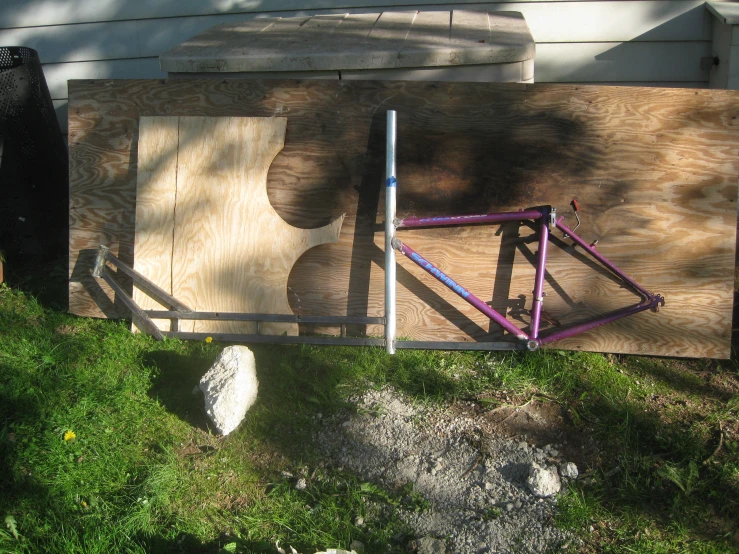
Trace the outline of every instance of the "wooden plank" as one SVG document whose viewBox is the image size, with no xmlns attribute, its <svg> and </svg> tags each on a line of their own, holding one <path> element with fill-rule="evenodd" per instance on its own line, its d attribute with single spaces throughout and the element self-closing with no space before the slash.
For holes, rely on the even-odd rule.
<svg viewBox="0 0 739 554">
<path fill-rule="evenodd" d="M 520 0 L 516 2 L 497 0 L 480 3 L 451 3 L 447 0 L 314 0 L 277 0 L 268 4 L 258 3 L 252 5 L 236 2 L 227 5 L 213 0 L 202 2 L 195 0 L 150 3 L 138 2 L 123 2 L 112 9 L 111 5 L 90 0 L 77 1 L 74 9 L 40 0 L 5 0 L 0 6 L 0 20 L 3 28 L 37 28 L 44 26 L 120 21 L 159 19 L 164 18 L 165 23 L 175 18 L 237 14 L 245 18 L 255 13 L 286 14 L 325 12 L 351 10 L 352 12 L 397 9 L 406 9 L 412 6 L 443 9 L 465 7 L 492 6 L 496 9 L 516 11 L 546 9 L 551 5 L 554 10 L 562 9 L 571 12 L 575 21 L 584 22 L 592 9 L 602 14 L 595 27 L 608 34 L 614 29 L 627 33 L 630 26 L 640 35 L 655 27 L 665 25 L 690 9 L 705 4 L 699 0 L 608 0 L 604 1 L 582 0 Z M 672 35 L 664 40 L 695 40 L 693 28 L 688 35 Z M 684 32 L 684 21 L 672 23 L 671 33 L 679 29 Z M 563 21 L 553 20 L 550 25 L 557 28 Z M 580 18 L 576 12 L 578 7 L 584 13 Z M 631 40 L 620 36 L 617 40 Z M 586 34 L 587 30 L 575 31 Z"/>
<path fill-rule="evenodd" d="M 169 293 L 173 294 L 172 280 L 173 268 L 173 242 L 177 188 L 177 175 L 179 124 L 179 117 L 142 117 L 139 123 L 138 160 L 136 206 L 136 222 L 134 246 L 135 260 L 134 269 Z M 133 299 L 144 310 L 170 309 L 147 295 L 138 288 L 133 288 Z M 154 320 L 161 330 L 171 330 L 168 322 Z"/>
<path fill-rule="evenodd" d="M 630 81 L 614 81 L 612 82 L 583 82 L 578 84 L 585 85 L 612 86 L 631 86 L 640 87 L 663 88 L 686 88 L 699 89 L 710 88 L 708 81 L 682 82 L 676 81 L 672 82 L 668 81 L 648 81 L 644 82 Z"/>
<path fill-rule="evenodd" d="M 500 83 L 533 82 L 535 61 L 531 59 L 523 62 L 441 67 L 366 70 L 352 71 L 341 71 L 341 80 L 388 80 L 421 81 L 470 82 L 495 82 Z"/>
<path fill-rule="evenodd" d="M 422 14 L 451 9 L 517 11 L 522 13 L 535 40 L 540 43 L 559 43 L 697 41 L 711 41 L 711 30 L 702 1 L 697 0 L 675 2 L 655 1 L 542 2 L 538 3 L 518 2 L 427 6 Z M 345 9 L 335 9 L 205 15 L 50 25 L 0 29 L 0 44 L 22 44 L 37 50 L 43 63 L 100 61 L 105 60 L 156 57 L 213 26 L 236 22 L 263 21 L 268 17 L 294 17 L 300 15 L 336 14 L 345 13 Z M 364 13 L 378 12 L 376 7 L 350 9 L 360 20 L 351 19 L 342 23 L 342 30 L 350 23 L 358 26 Z M 383 11 L 397 11 L 408 7 L 382 7 Z"/>
<path fill-rule="evenodd" d="M 139 130 L 138 189 L 136 207 L 135 268 L 192 309 L 201 311 L 292 314 L 287 298 L 287 279 L 294 262 L 309 248 L 337 240 L 343 217 L 324 227 L 309 230 L 299 229 L 286 224 L 271 207 L 266 192 L 267 173 L 272 160 L 283 147 L 287 119 L 277 118 L 142 117 Z M 248 322 L 205 322 L 183 321 L 180 329 L 187 332 L 226 333 L 256 333 L 256 324 Z M 298 324 L 261 324 L 258 331 L 263 334 L 298 334 Z M 162 308 L 140 293 L 144 308 Z M 158 322 L 160 329 L 168 329 L 169 322 Z"/>
<path fill-rule="evenodd" d="M 544 204 L 556 205 L 572 224 L 567 207 L 573 196 L 583 205 L 581 235 L 587 240 L 598 239 L 601 252 L 649 289 L 664 294 L 668 303 L 658 314 L 644 313 L 559 344 L 568 348 L 685 356 L 727 357 L 730 351 L 739 141 L 739 94 L 733 91 L 554 85 L 515 85 L 435 83 L 206 80 L 168 81 L 72 82 L 70 141 L 72 215 L 70 304 L 74 313 L 97 316 L 116 313 L 111 295 L 85 276 L 90 250 L 107 240 L 125 261 L 132 262 L 136 140 L 140 115 L 286 117 L 289 121 L 285 148 L 276 156 L 268 175 L 267 192 L 272 206 L 288 224 L 306 229 L 326 225 L 344 212 L 347 216 L 337 244 L 317 247 L 298 259 L 288 281 L 291 311 L 307 315 L 382 315 L 383 282 L 381 230 L 385 109 L 398 110 L 398 217 L 511 210 Z M 527 243 L 527 228 L 485 227 L 413 231 L 404 238 L 449 274 L 519 324 L 526 322 L 531 300 L 531 256 L 537 246 Z M 416 339 L 470 341 L 500 340 L 500 333 L 458 298 L 405 260 L 399 262 L 398 336 Z M 565 244 L 553 244 L 545 310 L 564 325 L 583 315 L 632 303 L 636 297 L 618 287 L 606 274 L 586 264 Z"/>
<path fill-rule="evenodd" d="M 708 73 L 700 69 L 700 58 L 710 55 L 710 43 L 698 42 L 676 43 L 623 43 L 573 44 L 537 44 L 537 49 L 534 74 L 536 82 L 608 82 L 621 81 L 672 82 L 681 81 L 692 82 L 708 80 Z M 67 81 L 78 79 L 146 78 L 165 77 L 166 73 L 160 72 L 158 58 L 54 64 L 44 65 L 44 72 L 53 100 L 67 99 Z"/>
</svg>

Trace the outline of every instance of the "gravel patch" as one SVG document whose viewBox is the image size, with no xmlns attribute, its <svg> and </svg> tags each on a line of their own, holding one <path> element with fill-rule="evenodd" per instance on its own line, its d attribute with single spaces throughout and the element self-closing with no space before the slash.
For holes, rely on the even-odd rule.
<svg viewBox="0 0 739 554">
<path fill-rule="evenodd" d="M 565 546 L 572 538 L 553 524 L 557 496 L 536 497 L 528 484 L 530 471 L 544 471 L 553 479 L 561 480 L 563 491 L 568 480 L 577 470 L 558 457 L 561 445 L 550 444 L 540 447 L 519 439 L 506 439 L 485 431 L 484 416 L 457 416 L 447 408 L 417 406 L 394 390 L 387 388 L 379 391 L 369 391 L 354 400 L 358 410 L 317 419 L 316 444 L 323 457 L 332 465 L 354 473 L 362 478 L 395 490 L 412 483 L 415 491 L 428 501 L 430 508 L 416 511 L 401 510 L 400 517 L 409 524 L 419 538 L 412 547 L 419 551 L 439 551 L 441 544 L 435 539 L 443 539 L 446 553 L 542 553 Z M 561 476 L 556 467 L 562 463 L 567 469 Z"/>
</svg>

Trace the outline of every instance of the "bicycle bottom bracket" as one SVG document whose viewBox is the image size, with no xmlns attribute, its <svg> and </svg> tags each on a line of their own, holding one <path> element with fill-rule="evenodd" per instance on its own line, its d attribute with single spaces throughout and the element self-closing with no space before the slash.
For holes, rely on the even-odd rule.
<svg viewBox="0 0 739 554">
<path fill-rule="evenodd" d="M 530 351 L 534 351 L 538 350 L 540 345 L 539 341 L 534 339 L 531 339 L 527 341 L 526 345 L 528 350 Z"/>
</svg>

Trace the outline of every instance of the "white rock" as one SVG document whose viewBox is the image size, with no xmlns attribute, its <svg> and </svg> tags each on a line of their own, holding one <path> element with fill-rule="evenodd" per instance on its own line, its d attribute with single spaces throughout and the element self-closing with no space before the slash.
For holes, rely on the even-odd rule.
<svg viewBox="0 0 739 554">
<path fill-rule="evenodd" d="M 527 484 L 532 493 L 539 498 L 543 498 L 551 496 L 559 492 L 561 487 L 561 483 L 556 468 L 542 466 L 532 461 L 527 480 Z"/>
<path fill-rule="evenodd" d="M 305 490 L 307 487 L 307 482 L 305 478 L 300 478 L 295 485 L 296 490 Z"/>
<path fill-rule="evenodd" d="M 579 472 L 577 467 L 575 463 L 571 462 L 567 462 L 561 464 L 559 468 L 559 472 L 562 477 L 570 479 L 577 479 Z"/>
<path fill-rule="evenodd" d="M 237 428 L 257 398 L 258 384 L 253 353 L 246 346 L 229 346 L 224 349 L 218 357 L 213 365 L 203 377 L 200 382 L 199 387 L 204 394 L 206 412 L 219 433 L 227 435 Z"/>
</svg>

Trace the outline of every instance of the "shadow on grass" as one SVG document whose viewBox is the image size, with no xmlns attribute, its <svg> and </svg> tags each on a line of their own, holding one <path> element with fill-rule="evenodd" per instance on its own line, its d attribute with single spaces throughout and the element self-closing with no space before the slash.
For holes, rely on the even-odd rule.
<svg viewBox="0 0 739 554">
<path fill-rule="evenodd" d="M 276 552 L 275 546 L 265 541 L 248 541 L 233 537 L 225 537 L 210 541 L 203 541 L 190 533 L 183 533 L 174 538 L 170 538 L 159 536 L 149 537 L 140 535 L 133 538 L 133 542 L 141 547 L 143 552 L 148 552 L 164 554 L 180 554 L 184 552 L 195 554 L 243 553 L 272 553 Z"/>
<path fill-rule="evenodd" d="M 213 363 L 215 358 L 212 354 L 204 353 L 197 355 L 185 355 L 166 350 L 156 350 L 143 355 L 142 364 L 149 367 L 155 367 L 158 371 L 149 393 L 152 398 L 159 401 L 166 410 L 192 426 L 206 432 L 210 430 L 209 421 L 204 409 L 202 395 L 197 388 L 200 380 Z"/>
<path fill-rule="evenodd" d="M 28 441 L 28 437 L 19 437 L 13 425 L 14 421 L 40 420 L 42 416 L 33 399 L 19 395 L 11 397 L 10 395 L 0 393 L 0 515 L 13 514 L 12 510 L 16 507 L 16 497 L 21 496 L 34 499 L 38 503 L 43 503 L 47 495 L 46 488 L 39 485 L 35 477 L 25 465 L 25 461 L 19 457 L 19 453 Z M 0 375 L 6 375 L 10 368 L 3 363 L 0 367 Z"/>
<path fill-rule="evenodd" d="M 346 394 L 369 387 L 389 384 L 415 399 L 448 398 L 470 393 L 450 375 L 438 369 L 450 355 L 439 352 L 405 351 L 392 358 L 379 349 L 347 347 L 321 348 L 302 346 L 252 345 L 251 349 L 255 355 L 259 388 L 258 398 L 242 425 L 252 437 L 266 442 L 292 456 L 299 457 L 309 454 L 305 437 L 316 413 L 327 414 L 340 408 L 351 409 L 352 405 Z M 149 396 L 158 400 L 167 411 L 200 430 L 210 431 L 201 394 L 193 394 L 200 380 L 215 360 L 215 350 L 226 345 L 214 345 L 200 355 L 188 356 L 166 350 L 147 352 L 142 359 L 143 365 L 158 369 Z"/>
<path fill-rule="evenodd" d="M 29 294 L 37 299 L 41 305 L 54 310 L 66 311 L 68 306 L 68 257 L 66 253 L 62 255 L 58 254 L 47 257 L 39 256 L 31 257 L 6 264 L 4 268 L 6 283 L 11 287 Z"/>
<path fill-rule="evenodd" d="M 714 376 L 717 371 L 725 371 L 733 365 L 735 361 L 725 361 L 721 364 L 717 364 L 711 360 L 680 360 L 644 357 L 638 358 L 634 357 L 629 359 L 628 365 L 649 374 L 663 384 L 679 392 L 692 395 L 697 395 L 720 401 L 727 401 L 738 391 L 731 391 L 724 387 L 719 387 L 707 382 L 706 377 Z"/>
<path fill-rule="evenodd" d="M 594 521 L 610 520 L 619 522 L 613 530 L 603 532 L 596 542 L 616 544 L 634 540 L 634 533 L 643 533 L 645 527 L 654 530 L 649 520 L 658 523 L 657 532 L 666 537 L 671 534 L 676 546 L 703 539 L 714 547 L 722 546 L 716 552 L 733 551 L 739 544 L 739 483 L 736 479 L 739 463 L 735 438 L 724 441 L 713 418 L 717 418 L 724 400 L 732 396 L 731 391 L 717 386 L 705 387 L 697 376 L 688 373 L 689 361 L 629 357 L 623 361 L 673 389 L 659 394 L 670 399 L 674 393 L 705 395 L 715 402 L 712 407 L 678 404 L 674 412 L 652 401 L 658 395 L 652 395 L 631 378 L 620 384 L 613 380 L 593 378 L 589 371 L 579 373 L 576 386 L 564 399 L 570 407 L 581 415 L 586 432 L 593 432 L 601 452 L 603 463 L 594 473 L 590 485 L 579 482 L 576 486 L 597 508 L 587 512 L 578 525 L 586 528 Z M 726 371 L 726 379 L 738 385 L 735 374 Z M 583 391 L 579 399 L 574 393 Z"/>
</svg>

